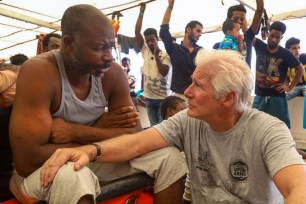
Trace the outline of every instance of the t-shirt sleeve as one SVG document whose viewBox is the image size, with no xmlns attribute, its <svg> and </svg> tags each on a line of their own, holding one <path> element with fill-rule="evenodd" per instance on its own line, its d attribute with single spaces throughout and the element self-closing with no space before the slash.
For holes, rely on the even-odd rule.
<svg viewBox="0 0 306 204">
<path fill-rule="evenodd" d="M 9 70 L 3 70 L 5 71 L 0 71 L 0 93 L 1 93 L 10 87 L 15 83 L 17 78 L 17 74 Z"/>
<path fill-rule="evenodd" d="M 306 64 L 306 53 L 302 53 L 299 58 L 300 62 L 304 65 Z"/>
<path fill-rule="evenodd" d="M 301 63 L 289 50 L 287 53 L 287 58 L 290 62 L 292 64 L 287 67 L 298 67 Z"/>
<path fill-rule="evenodd" d="M 167 142 L 168 144 L 176 147 L 180 150 L 183 151 L 183 144 L 184 136 L 185 132 L 183 131 L 187 128 L 184 128 L 184 124 L 186 124 L 187 118 L 187 111 L 185 110 L 175 114 L 172 118 L 171 116 L 168 120 L 164 120 L 161 124 L 155 125 L 154 127 L 162 136 Z"/>
<path fill-rule="evenodd" d="M 250 26 L 249 28 L 245 34 L 244 35 L 245 42 L 248 44 L 252 44 L 253 38 L 254 40 L 255 35 L 252 28 Z"/>
<path fill-rule="evenodd" d="M 296 149 L 295 143 L 288 128 L 284 123 L 280 121 L 275 121 L 277 122 L 271 124 L 271 127 L 267 128 L 264 134 L 263 141 L 262 139 L 261 149 L 265 163 L 272 178 L 279 170 L 285 167 L 296 164 L 301 164 L 306 165 L 302 158 L 298 153 Z"/>
<path fill-rule="evenodd" d="M 169 65 L 167 66 L 171 67 L 171 61 L 169 55 L 166 53 L 164 53 L 161 60 L 162 60 L 162 64 Z"/>
</svg>

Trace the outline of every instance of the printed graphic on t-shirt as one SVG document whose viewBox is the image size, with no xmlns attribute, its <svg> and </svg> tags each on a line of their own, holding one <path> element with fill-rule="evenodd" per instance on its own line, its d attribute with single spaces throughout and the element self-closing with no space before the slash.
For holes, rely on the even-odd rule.
<svg viewBox="0 0 306 204">
<path fill-rule="evenodd" d="M 196 178 L 197 182 L 201 183 L 207 186 L 211 186 L 209 185 L 215 186 L 216 184 L 221 182 L 219 177 L 216 174 L 215 170 L 215 166 L 212 164 L 210 156 L 208 152 L 206 150 L 205 153 L 197 156 L 194 161 L 195 168 L 200 172 L 196 173 L 196 175 L 200 177 Z"/>
<path fill-rule="evenodd" d="M 240 160 L 236 160 L 230 164 L 229 169 L 230 174 L 233 180 L 237 182 L 245 182 L 248 178 L 248 166 L 244 161 Z"/>
<path fill-rule="evenodd" d="M 159 96 L 159 95 L 164 96 L 162 95 L 167 95 L 167 91 L 166 86 L 167 86 L 167 82 L 165 78 L 156 78 L 149 76 L 144 75 L 145 85 L 146 83 L 146 88 L 152 93 Z"/>
<path fill-rule="evenodd" d="M 306 85 L 306 54 L 301 54 L 299 58 L 299 60 L 302 64 L 304 66 L 305 72 L 304 74 L 297 85 Z M 296 69 L 297 68 L 293 67 L 288 69 L 288 73 L 289 81 L 292 82 L 296 74 Z"/>
<path fill-rule="evenodd" d="M 258 56 L 258 62 L 260 65 L 257 70 L 256 73 L 256 83 L 259 87 L 264 88 L 272 88 L 276 87 L 277 84 L 280 83 L 280 76 L 279 65 L 282 63 L 283 59 L 272 57 L 270 57 L 265 55 L 262 55 Z"/>
<path fill-rule="evenodd" d="M 195 164 L 196 168 L 200 170 L 209 172 L 210 170 L 213 166 L 210 162 L 208 158 L 208 152 L 206 152 L 204 156 L 204 157 L 200 155 L 195 162 Z"/>
</svg>

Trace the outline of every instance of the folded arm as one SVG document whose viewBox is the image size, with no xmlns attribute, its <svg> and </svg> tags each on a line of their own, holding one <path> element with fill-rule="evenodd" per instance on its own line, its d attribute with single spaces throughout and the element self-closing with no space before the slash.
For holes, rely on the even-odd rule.
<svg viewBox="0 0 306 204">
<path fill-rule="evenodd" d="M 124 107 L 121 107 L 112 111 L 107 112 L 102 114 L 93 126 L 88 126 L 77 124 L 70 123 L 60 118 L 53 118 L 52 132 L 50 142 L 55 143 L 66 143 L 73 142 L 83 144 L 88 144 L 94 142 L 101 141 L 107 139 L 124 134 L 134 133 L 139 131 L 139 129 L 135 128 L 139 119 L 139 114 L 133 106 L 128 106 Z"/>
</svg>

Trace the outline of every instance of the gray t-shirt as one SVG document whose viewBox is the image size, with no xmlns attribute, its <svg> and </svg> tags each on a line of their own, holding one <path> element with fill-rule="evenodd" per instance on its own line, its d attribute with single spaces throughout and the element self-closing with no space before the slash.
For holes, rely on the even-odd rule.
<svg viewBox="0 0 306 204">
<path fill-rule="evenodd" d="M 275 174 L 281 169 L 292 164 L 305 164 L 301 157 L 296 151 L 295 144 L 289 130 L 283 122 L 274 117 L 262 112 L 249 108 L 243 112 L 241 117 L 232 129 L 222 133 L 214 131 L 208 124 L 201 120 L 189 117 L 186 110 L 182 111 L 169 119 L 164 121 L 158 125 L 154 126 L 157 131 L 162 135 L 169 144 L 175 146 L 185 153 L 190 173 L 191 181 L 191 186 L 192 202 L 198 204 L 209 203 L 271 203 L 275 204 L 279 203 L 283 203 L 283 199 L 272 179 Z"/>
</svg>

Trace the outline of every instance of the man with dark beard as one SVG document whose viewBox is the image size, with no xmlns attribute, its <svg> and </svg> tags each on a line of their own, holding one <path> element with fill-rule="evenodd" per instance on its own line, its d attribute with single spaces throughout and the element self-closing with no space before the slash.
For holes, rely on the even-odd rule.
<svg viewBox="0 0 306 204">
<path fill-rule="evenodd" d="M 184 92 L 191 83 L 192 83 L 191 76 L 195 69 L 194 60 L 198 52 L 202 48 L 196 44 L 202 34 L 203 26 L 200 22 L 196 21 L 191 21 L 186 25 L 185 30 L 185 34 L 183 40 L 180 44 L 178 43 L 174 43 L 171 34 L 169 30 L 169 24 L 172 11 L 174 4 L 174 0 L 168 0 L 168 6 L 165 12 L 160 30 L 160 37 L 164 43 L 166 50 L 170 57 L 171 62 L 173 71 L 172 72 L 171 90 L 178 96 L 185 99 Z"/>
<path fill-rule="evenodd" d="M 127 162 L 115 163 L 95 163 L 103 151 L 94 143 L 113 137 L 128 133 L 136 132 L 140 130 L 138 114 L 135 110 L 129 94 L 129 89 L 126 75 L 120 65 L 113 61 L 112 48 L 115 43 L 114 30 L 108 18 L 101 11 L 90 5 L 81 4 L 70 7 L 66 10 L 61 21 L 62 35 L 62 44 L 60 50 L 45 53 L 32 58 L 24 64 L 19 74 L 16 98 L 12 114 L 10 126 L 10 137 L 13 153 L 13 158 L 16 170 L 11 180 L 11 190 L 21 203 L 34 203 L 40 200 L 44 200 L 48 203 L 95 203 L 95 199 L 100 193 L 99 181 L 103 183 L 139 172 L 145 172 L 155 179 L 154 191 L 156 203 L 178 203 L 182 197 L 182 186 L 180 180 L 187 170 L 179 151 L 174 148 L 166 148 L 159 151 L 155 151 Z M 43 164 L 54 152 L 67 147 L 82 147 L 86 144 L 92 146 L 99 155 L 86 167 L 79 171 L 75 171 L 73 162 L 66 163 L 61 169 L 55 180 L 50 185 L 46 186 L 40 183 L 40 171 Z M 58 166 L 57 162 L 52 165 Z"/>
<path fill-rule="evenodd" d="M 270 27 L 267 41 L 268 45 L 255 37 L 253 43 L 256 53 L 256 74 L 255 93 L 256 95 L 253 102 L 252 107 L 265 112 L 278 118 L 284 122 L 290 129 L 290 121 L 286 96 L 286 92 L 290 92 L 296 85 L 304 74 L 304 68 L 297 58 L 288 50 L 280 46 L 279 44 L 286 30 L 286 25 L 276 20 Z M 289 67 L 293 67 L 297 70 L 294 78 L 289 85 L 288 83 L 284 83 L 286 78 L 288 69 Z"/>
</svg>

